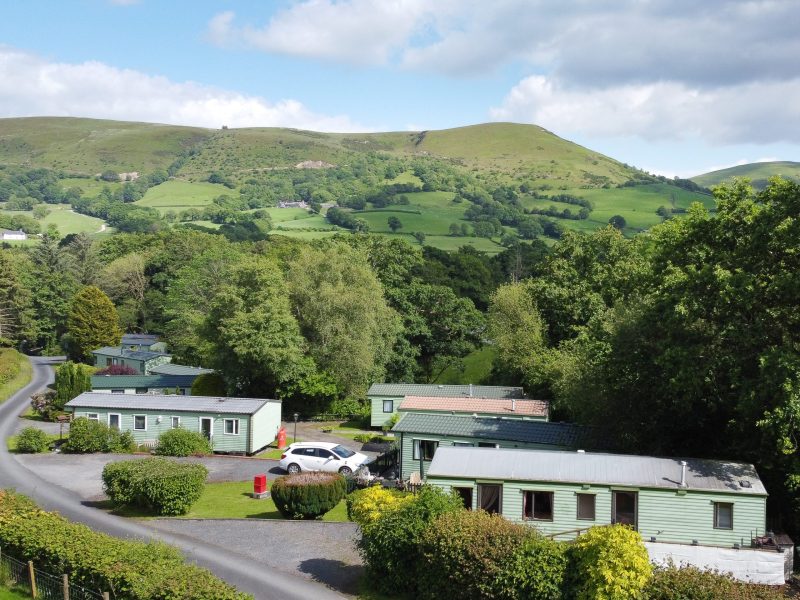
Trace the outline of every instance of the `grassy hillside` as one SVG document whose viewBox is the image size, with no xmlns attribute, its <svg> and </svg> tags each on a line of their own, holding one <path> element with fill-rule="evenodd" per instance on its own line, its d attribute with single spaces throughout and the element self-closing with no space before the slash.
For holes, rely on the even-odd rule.
<svg viewBox="0 0 800 600">
<path fill-rule="evenodd" d="M 212 133 L 208 130 L 188 127 L 62 117 L 0 118 L 0 163 L 33 167 L 41 167 L 91 175 L 110 169 L 120 172 L 147 172 L 168 167 L 180 153 L 205 140 Z"/>
<path fill-rule="evenodd" d="M 708 187 L 729 181 L 735 177 L 742 177 L 750 179 L 754 187 L 761 189 L 765 187 L 768 179 L 777 175 L 800 182 L 800 162 L 780 161 L 774 162 L 763 162 L 746 164 L 715 171 L 696 176 L 691 178 L 697 184 Z"/>
</svg>

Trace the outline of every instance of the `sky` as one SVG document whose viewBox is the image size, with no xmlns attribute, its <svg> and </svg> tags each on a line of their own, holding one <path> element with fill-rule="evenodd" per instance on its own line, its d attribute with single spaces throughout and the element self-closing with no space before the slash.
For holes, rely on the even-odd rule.
<svg viewBox="0 0 800 600">
<path fill-rule="evenodd" d="M 0 9 L 0 117 L 74 116 L 215 127 L 281 126 L 324 131 L 389 131 L 442 129 L 493 121 L 535 123 L 562 137 L 653 173 L 684 177 L 747 162 L 800 159 L 800 0 L 155 0 L 4 0 Z"/>
</svg>

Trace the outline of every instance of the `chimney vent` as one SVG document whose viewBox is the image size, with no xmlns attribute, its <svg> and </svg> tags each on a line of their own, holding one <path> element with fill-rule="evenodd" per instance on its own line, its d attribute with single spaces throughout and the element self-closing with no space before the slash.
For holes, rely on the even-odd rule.
<svg viewBox="0 0 800 600">
<path fill-rule="evenodd" d="M 686 471 L 687 463 L 686 461 L 682 461 L 680 462 L 681 466 L 681 476 L 680 487 L 684 488 L 687 487 L 686 480 Z"/>
<path fill-rule="evenodd" d="M 472 398 L 473 396 L 473 386 L 470 382 L 469 387 L 469 397 Z"/>
<path fill-rule="evenodd" d="M 515 412 L 516 408 L 516 399 L 512 399 L 512 403 L 511 410 L 513 412 Z"/>
</svg>

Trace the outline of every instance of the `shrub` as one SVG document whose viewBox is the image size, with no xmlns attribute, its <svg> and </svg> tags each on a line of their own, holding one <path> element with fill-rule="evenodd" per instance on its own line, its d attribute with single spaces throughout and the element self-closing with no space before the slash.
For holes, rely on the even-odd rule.
<svg viewBox="0 0 800 600">
<path fill-rule="evenodd" d="M 362 443 L 368 443 L 373 438 L 372 434 L 366 433 L 362 433 L 364 434 L 358 434 L 354 435 L 354 441 Z"/>
<path fill-rule="evenodd" d="M 198 396 L 226 396 L 226 388 L 224 379 L 218 373 L 204 373 L 195 378 L 191 388 L 191 394 Z"/>
<path fill-rule="evenodd" d="M 537 535 L 529 538 L 520 546 L 506 564 L 506 568 L 498 575 L 498 584 L 508 598 L 522 599 L 533 598 L 544 600 L 560 600 L 563 595 L 564 583 L 568 562 L 566 545 Z"/>
<path fill-rule="evenodd" d="M 54 405 L 58 410 L 63 410 L 65 404 L 83 392 L 91 390 L 91 376 L 95 368 L 82 364 L 77 364 L 69 361 L 60 365 L 56 369 L 54 387 L 56 391 L 56 395 Z"/>
<path fill-rule="evenodd" d="M 337 473 L 314 472 L 316 473 L 302 473 L 280 477 L 275 480 L 271 488 L 271 497 L 279 511 L 286 517 L 294 519 L 312 519 L 322 516 L 334 507 L 346 496 L 346 482 L 343 476 Z"/>
<path fill-rule="evenodd" d="M 391 490 L 378 486 L 373 486 L 355 491 L 347 496 L 346 500 L 348 519 L 364 527 L 374 522 L 387 511 L 394 510 L 413 500 L 413 496 L 395 490 Z"/>
<path fill-rule="evenodd" d="M 639 533 L 623 525 L 591 527 L 588 532 L 578 537 L 570 548 L 571 567 L 570 571 L 570 586 L 577 600 L 620 600 L 642 597 L 642 593 L 652 574 L 652 565 Z"/>
<path fill-rule="evenodd" d="M 20 431 L 17 437 L 17 451 L 23 453 L 38 453 L 43 452 L 48 449 L 49 443 L 49 436 L 43 431 L 34 427 L 26 427 Z"/>
<path fill-rule="evenodd" d="M 62 448 L 69 453 L 124 452 L 132 452 L 137 448 L 133 435 L 130 431 L 121 432 L 100 422 L 80 417 L 71 421 L 68 441 Z"/>
<path fill-rule="evenodd" d="M 395 510 L 386 511 L 374 523 L 362 526 L 362 535 L 357 545 L 365 564 L 367 574 L 376 584 L 380 591 L 396 594 L 415 593 L 417 589 L 417 583 L 426 567 L 423 563 L 419 548 L 419 542 L 423 532 L 436 517 L 445 513 L 463 510 L 461 499 L 438 488 L 423 486 L 413 500 Z"/>
<path fill-rule="evenodd" d="M 204 465 L 179 463 L 163 458 L 148 458 L 136 460 L 109 463 L 104 468 L 102 476 L 105 492 L 115 505 L 133 505 L 150 510 L 160 515 L 176 515 L 185 514 L 200 497 L 203 490 L 208 471 Z"/>
<path fill-rule="evenodd" d="M 45 391 L 34 394 L 31 398 L 31 406 L 35 412 L 41 416 L 45 421 L 55 421 L 58 414 L 62 411 L 63 405 L 59 406 L 56 400 L 56 391 L 47 387 Z"/>
<path fill-rule="evenodd" d="M 27 498 L 0 489 L 0 542 L 3 552 L 25 561 L 33 560 L 38 568 L 55 573 L 69 572 L 72 583 L 94 590 L 113 590 L 113 597 L 134 600 L 188 600 L 196 598 L 211 600 L 245 600 L 252 597 L 238 592 L 234 588 L 213 576 L 209 571 L 185 563 L 179 551 L 164 544 L 121 540 L 92 530 L 86 526 L 70 522 L 57 514 L 43 511 Z"/>
<path fill-rule="evenodd" d="M 155 454 L 163 456 L 172 456 L 181 457 L 207 455 L 212 453 L 211 445 L 209 441 L 202 433 L 190 431 L 183 428 L 179 427 L 165 432 L 159 437 L 157 446 L 155 449 Z"/>
<path fill-rule="evenodd" d="M 432 598 L 448 597 L 456 599 L 507 598 L 509 590 L 501 590 L 498 577 L 502 573 L 509 570 L 509 565 L 515 553 L 525 540 L 536 533 L 524 525 L 512 523 L 499 515 L 492 515 L 484 511 L 471 511 L 461 510 L 443 514 L 434 520 L 422 533 L 420 541 L 420 552 L 425 568 L 420 570 L 419 592 L 423 597 Z"/>
<path fill-rule="evenodd" d="M 95 375 L 107 375 L 111 376 L 124 375 L 138 375 L 139 373 L 135 368 L 125 365 L 117 364 L 119 365 L 111 365 L 101 369 L 95 372 Z"/>
<path fill-rule="evenodd" d="M 705 571 L 689 566 L 677 567 L 672 565 L 654 567 L 653 576 L 646 589 L 645 597 L 649 600 L 779 600 L 785 597 L 780 591 L 769 586 L 749 584 L 734 580 L 731 575 L 714 571 Z"/>
</svg>

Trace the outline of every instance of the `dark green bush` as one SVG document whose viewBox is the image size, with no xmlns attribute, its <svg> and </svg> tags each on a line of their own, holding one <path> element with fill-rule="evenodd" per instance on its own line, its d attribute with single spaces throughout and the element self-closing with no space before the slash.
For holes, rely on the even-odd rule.
<svg viewBox="0 0 800 600">
<path fill-rule="evenodd" d="M 239 592 L 204 569 L 185 563 L 179 551 L 164 544 L 124 541 L 92 530 L 87 526 L 71 523 L 57 514 L 43 511 L 27 498 L 0 490 L 0 544 L 4 553 L 22 560 L 33 560 L 37 568 L 54 573 L 69 572 L 71 582 L 95 591 L 110 591 L 113 598 L 135 600 L 247 600 L 250 596 Z"/>
<path fill-rule="evenodd" d="M 505 567 L 498 576 L 497 584 L 506 592 L 508 598 L 520 599 L 535 598 L 541 600 L 560 600 L 563 595 L 565 575 L 568 566 L 567 545 L 537 535 L 529 538 L 516 550 L 510 560 L 505 562 Z"/>
<path fill-rule="evenodd" d="M 371 524 L 362 526 L 362 535 L 357 544 L 369 577 L 381 591 L 393 594 L 418 593 L 418 583 L 427 568 L 420 553 L 420 540 L 423 533 L 433 520 L 443 514 L 463 510 L 461 499 L 438 488 L 423 486 L 412 501 L 395 510 L 388 511 Z"/>
<path fill-rule="evenodd" d="M 426 598 L 448 598 L 462 600 L 501 598 L 515 597 L 513 587 L 505 588 L 499 584 L 499 575 L 510 570 L 514 555 L 526 540 L 536 534 L 533 530 L 523 525 L 513 523 L 498 515 L 491 515 L 484 511 L 472 511 L 460 510 L 443 514 L 431 522 L 421 535 L 419 550 L 425 568 L 419 570 L 419 595 Z"/>
<path fill-rule="evenodd" d="M 280 477 L 273 482 L 271 489 L 271 497 L 281 514 L 288 518 L 297 519 L 311 519 L 320 517 L 336 506 L 346 496 L 346 482 L 343 476 L 337 473 L 311 472 L 313 473 L 302 473 Z"/>
<path fill-rule="evenodd" d="M 155 450 L 155 454 L 163 456 L 174 456 L 179 457 L 207 455 L 212 453 L 211 445 L 208 439 L 200 432 L 195 432 L 179 427 L 165 432 L 159 437 L 158 444 Z"/>
<path fill-rule="evenodd" d="M 119 452 L 117 453 L 132 452 L 137 448 L 131 431 L 120 432 L 100 422 L 80 417 L 73 420 L 70 425 L 69 437 L 67 443 L 63 445 L 63 450 L 70 453 Z"/>
<path fill-rule="evenodd" d="M 49 436 L 43 431 L 34 427 L 26 427 L 21 430 L 17 437 L 17 451 L 23 453 L 38 453 L 43 452 L 48 449 L 49 443 Z"/>
<path fill-rule="evenodd" d="M 191 394 L 198 396 L 226 396 L 226 388 L 224 379 L 218 373 L 204 373 L 195 378 L 191 388 Z"/>
<path fill-rule="evenodd" d="M 185 514 L 200 497 L 203 490 L 208 471 L 204 465 L 181 463 L 162 458 L 143 459 L 110 463 L 104 467 L 102 476 L 105 492 L 115 505 L 131 505 L 146 509 L 160 515 L 176 515 Z"/>
<path fill-rule="evenodd" d="M 734 580 L 731 575 L 714 571 L 704 571 L 694 567 L 677 567 L 673 565 L 655 567 L 651 580 L 645 590 L 645 599 L 650 600 L 781 600 L 785 596 L 778 590 L 768 586 L 748 584 Z"/>
</svg>

